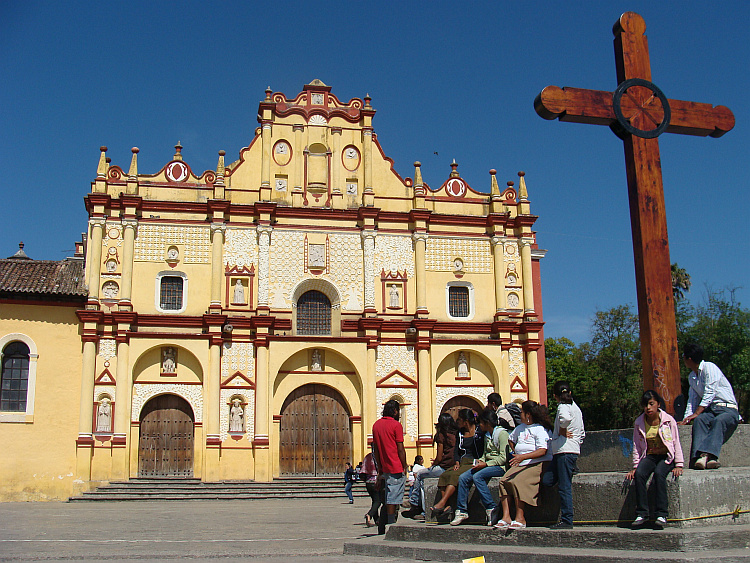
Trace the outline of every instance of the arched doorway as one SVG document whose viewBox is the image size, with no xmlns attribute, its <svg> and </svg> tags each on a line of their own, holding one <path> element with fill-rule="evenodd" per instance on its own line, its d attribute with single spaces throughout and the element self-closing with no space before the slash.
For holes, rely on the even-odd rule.
<svg viewBox="0 0 750 563">
<path fill-rule="evenodd" d="M 346 403 L 340 393 L 331 387 L 320 384 L 306 384 L 294 390 L 286 399 L 281 410 L 280 433 L 280 474 L 285 475 L 332 475 L 344 473 L 344 464 L 352 459 L 352 435 L 350 417 Z"/>
<path fill-rule="evenodd" d="M 139 477 L 193 477 L 194 425 L 193 410 L 187 401 L 177 395 L 165 394 L 153 398 L 144 405 L 140 418 L 139 459 Z"/>
<path fill-rule="evenodd" d="M 484 405 L 480 404 L 476 399 L 466 396 L 458 396 L 452 398 L 446 402 L 441 411 L 441 414 L 448 411 L 455 420 L 458 415 L 458 411 L 462 409 L 467 408 L 474 410 L 478 415 L 484 409 Z"/>
</svg>

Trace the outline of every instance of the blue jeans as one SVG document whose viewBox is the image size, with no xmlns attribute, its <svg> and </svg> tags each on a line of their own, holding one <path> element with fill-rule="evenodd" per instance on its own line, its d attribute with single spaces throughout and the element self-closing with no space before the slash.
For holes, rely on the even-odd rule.
<svg viewBox="0 0 750 563">
<path fill-rule="evenodd" d="M 352 489 L 353 483 L 354 482 L 348 481 L 345 484 L 345 491 L 348 497 L 349 501 L 353 501 Z"/>
<path fill-rule="evenodd" d="M 551 487 L 557 484 L 560 498 L 560 521 L 566 524 L 573 524 L 572 478 L 579 454 L 569 453 L 554 454 L 549 471 L 545 472 L 542 477 L 542 484 L 546 486 Z"/>
<path fill-rule="evenodd" d="M 736 409 L 715 405 L 710 405 L 707 409 L 693 420 L 691 451 L 691 460 L 695 460 L 699 456 L 698 452 L 710 454 L 718 458 L 722 446 L 733 434 L 739 422 L 739 414 Z"/>
<path fill-rule="evenodd" d="M 485 509 L 494 509 L 496 504 L 489 490 L 488 483 L 492 477 L 500 477 L 504 475 L 505 469 L 501 466 L 489 466 L 473 472 L 474 470 L 467 471 L 461 474 L 458 481 L 457 505 L 457 509 L 467 513 L 468 496 L 473 482 L 481 501 Z"/>
<path fill-rule="evenodd" d="M 410 490 L 409 501 L 412 507 L 416 508 L 421 506 L 424 510 L 424 502 L 423 479 L 429 477 L 439 477 L 445 470 L 439 466 L 433 466 L 421 471 L 416 474 L 414 484 Z"/>
</svg>

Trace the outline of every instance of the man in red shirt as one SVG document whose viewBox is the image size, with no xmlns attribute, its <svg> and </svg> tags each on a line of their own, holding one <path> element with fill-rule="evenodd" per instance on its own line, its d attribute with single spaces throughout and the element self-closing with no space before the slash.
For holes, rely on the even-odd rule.
<svg viewBox="0 0 750 563">
<path fill-rule="evenodd" d="M 384 405 L 382 418 L 375 422 L 372 429 L 373 439 L 373 453 L 378 469 L 378 480 L 384 488 L 387 519 L 383 517 L 382 512 L 379 519 L 378 534 L 385 533 L 386 519 L 388 524 L 395 522 L 397 509 L 403 500 L 406 478 L 408 470 L 404 445 L 403 429 L 399 421 L 400 404 L 394 400 L 390 400 Z"/>
</svg>

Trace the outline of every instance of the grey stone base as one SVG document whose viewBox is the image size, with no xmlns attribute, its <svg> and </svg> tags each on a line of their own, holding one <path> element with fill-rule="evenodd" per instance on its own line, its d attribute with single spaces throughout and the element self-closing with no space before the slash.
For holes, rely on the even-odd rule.
<svg viewBox="0 0 750 563">
<path fill-rule="evenodd" d="M 679 527 L 714 525 L 731 522 L 733 513 L 738 506 L 743 510 L 750 510 L 750 467 L 732 467 L 715 470 L 686 470 L 677 482 L 668 478 L 669 521 Z M 629 525 L 635 517 L 635 486 L 624 486 L 625 472 L 608 472 L 604 473 L 581 473 L 573 477 L 574 523 L 584 525 Z M 526 514 L 527 521 L 530 526 L 550 525 L 558 520 L 559 508 L 559 499 L 556 489 L 543 487 L 538 507 L 528 507 Z M 439 498 L 436 478 L 424 479 L 426 506 L 426 518 L 428 522 L 448 522 L 449 515 L 436 519 L 428 508 Z M 484 509 L 472 487 L 468 507 L 470 519 L 465 523 L 484 524 L 486 519 Z M 490 481 L 490 490 L 496 502 L 498 501 L 498 477 Z M 455 509 L 455 495 L 449 504 Z M 745 514 L 742 520 L 750 520 L 750 515 Z"/>
</svg>

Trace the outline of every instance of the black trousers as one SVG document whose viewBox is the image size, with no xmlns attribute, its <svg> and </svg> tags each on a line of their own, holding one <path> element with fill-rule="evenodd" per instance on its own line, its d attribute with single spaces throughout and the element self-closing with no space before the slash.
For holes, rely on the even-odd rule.
<svg viewBox="0 0 750 563">
<path fill-rule="evenodd" d="M 650 476 L 653 472 L 653 487 L 655 494 L 655 517 L 668 517 L 667 477 L 674 467 L 674 462 L 667 464 L 667 455 L 648 454 L 641 459 L 635 473 L 636 501 L 636 515 L 648 519 L 649 515 L 649 508 L 647 484 Z"/>
</svg>

